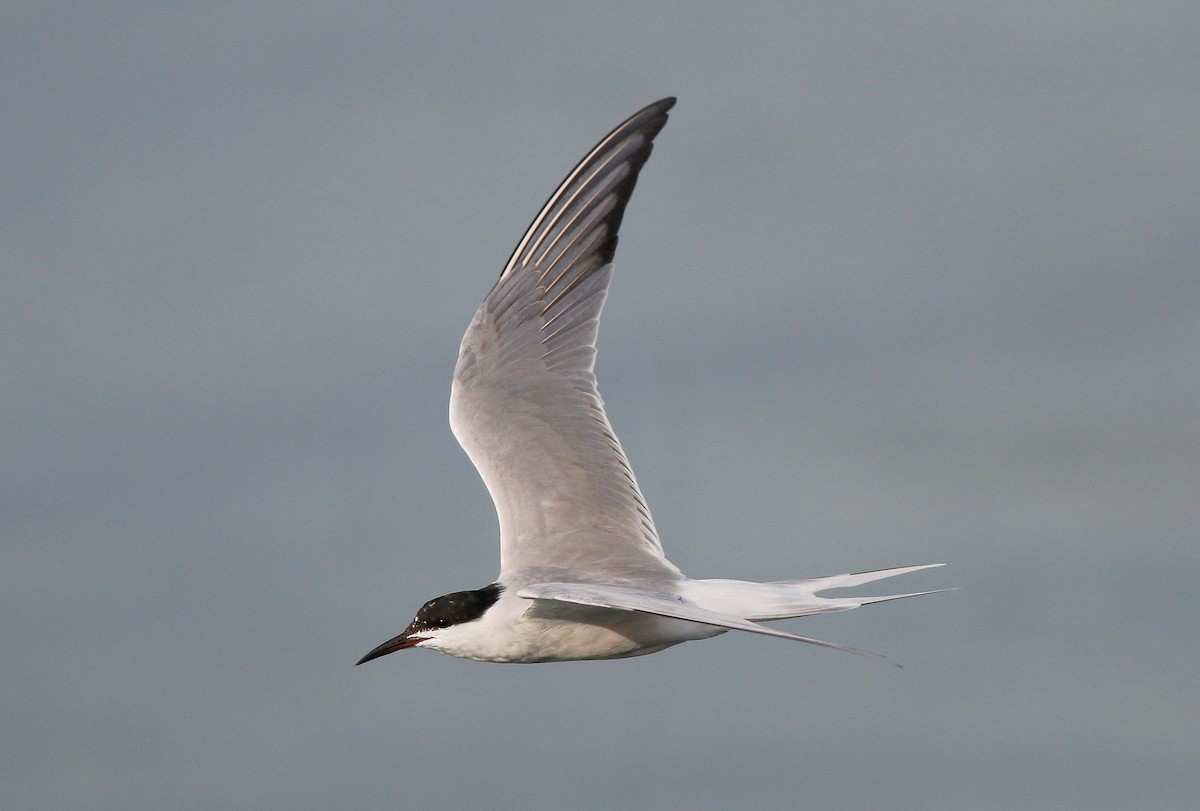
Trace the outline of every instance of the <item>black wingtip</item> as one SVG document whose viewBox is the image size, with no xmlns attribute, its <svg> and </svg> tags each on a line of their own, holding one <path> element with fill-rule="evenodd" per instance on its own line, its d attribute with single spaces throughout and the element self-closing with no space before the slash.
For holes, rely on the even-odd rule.
<svg viewBox="0 0 1200 811">
<path fill-rule="evenodd" d="M 619 231 L 625 211 L 643 167 L 649 159 L 654 147 L 654 139 L 665 126 L 669 117 L 667 113 L 676 103 L 676 97 L 668 96 L 645 107 L 617 126 L 606 138 L 624 129 L 639 129 L 645 139 L 645 144 L 627 160 L 632 171 L 617 190 L 617 204 L 606 219 L 609 235 L 596 250 L 602 264 L 612 263 L 619 240 Z"/>
<path fill-rule="evenodd" d="M 539 237 L 562 211 L 557 207 L 566 205 L 570 199 L 565 192 L 575 184 L 587 184 L 589 177 L 586 172 L 589 168 L 603 165 L 607 150 L 623 143 L 628 147 L 627 137 L 635 134 L 641 137 L 641 144 L 624 154 L 621 162 L 631 170 L 615 190 L 616 203 L 603 220 L 608 236 L 593 249 L 601 264 L 610 263 L 615 252 L 618 231 L 625 209 L 641 170 L 651 154 L 654 139 L 667 123 L 667 113 L 676 103 L 676 97 L 668 96 L 647 105 L 620 123 L 601 139 L 573 169 L 546 202 L 511 255 L 500 274 L 501 279 L 516 267 L 521 266 L 529 259 L 526 247 L 539 244 Z"/>
</svg>

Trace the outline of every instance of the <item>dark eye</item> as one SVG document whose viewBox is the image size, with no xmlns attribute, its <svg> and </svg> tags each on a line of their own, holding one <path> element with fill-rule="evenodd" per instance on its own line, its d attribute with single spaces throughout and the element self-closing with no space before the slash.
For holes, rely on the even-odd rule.
<svg viewBox="0 0 1200 811">
<path fill-rule="evenodd" d="M 434 625 L 439 628 L 444 628 L 449 627 L 451 623 L 448 619 L 444 618 L 440 618 L 435 621 Z"/>
</svg>

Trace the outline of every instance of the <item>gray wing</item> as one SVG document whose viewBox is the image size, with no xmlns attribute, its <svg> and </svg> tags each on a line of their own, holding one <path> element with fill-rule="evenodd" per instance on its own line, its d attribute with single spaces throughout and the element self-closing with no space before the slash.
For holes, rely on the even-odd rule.
<svg viewBox="0 0 1200 811">
<path fill-rule="evenodd" d="M 784 632 L 734 615 L 700 607 L 674 594 L 618 586 L 581 583 L 536 583 L 520 588 L 517 593 L 520 598 L 553 600 L 575 604 L 646 613 L 713 626 L 782 638 L 864 656 L 898 666 L 881 655 L 825 641 Z"/>
<path fill-rule="evenodd" d="M 528 229 L 464 336 L 455 373 L 450 406 L 450 427 L 481 475 L 495 503 L 501 528 L 501 574 L 520 569 L 555 567 L 611 577 L 674 579 L 682 576 L 666 559 L 650 514 L 627 459 L 606 416 L 593 373 L 598 322 L 607 291 L 620 221 L 641 169 L 675 99 L 668 98 L 644 108 L 607 135 L 562 182 Z"/>
</svg>

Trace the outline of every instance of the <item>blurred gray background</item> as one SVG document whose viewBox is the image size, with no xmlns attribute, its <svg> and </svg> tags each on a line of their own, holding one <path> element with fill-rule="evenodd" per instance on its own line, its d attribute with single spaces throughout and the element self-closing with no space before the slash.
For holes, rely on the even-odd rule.
<svg viewBox="0 0 1200 811">
<path fill-rule="evenodd" d="M 0 14 L 0 207 L 0 644 L 0 806 L 16 809 L 638 808 L 1185 809 L 1200 796 L 1200 625 L 1195 596 L 1200 567 L 1200 7 L 1182 3 L 834 4 L 266 4 L 6 4 Z M 481 665 L 417 650 L 354 668 L 356 658 L 399 631 L 426 598 L 491 582 L 497 567 L 497 525 L 488 495 L 446 426 L 450 377 L 462 331 L 522 232 L 557 182 L 602 134 L 644 104 L 670 93 L 681 98 L 629 205 L 600 343 L 599 382 L 673 560 L 692 576 L 778 579 L 928 562 L 950 566 L 904 578 L 902 590 L 958 586 L 959 591 L 782 627 L 887 654 L 906 668 L 737 633 L 638 660 L 531 666 Z"/>
</svg>

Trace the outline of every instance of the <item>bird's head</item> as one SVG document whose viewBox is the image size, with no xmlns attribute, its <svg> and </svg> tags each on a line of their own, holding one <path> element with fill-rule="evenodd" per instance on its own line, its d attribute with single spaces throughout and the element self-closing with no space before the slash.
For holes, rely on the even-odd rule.
<svg viewBox="0 0 1200 811">
<path fill-rule="evenodd" d="M 401 634 L 378 646 L 356 663 L 360 665 L 366 662 L 402 649 L 422 646 L 444 650 L 462 630 L 464 625 L 480 619 L 489 608 L 497 602 L 504 587 L 494 583 L 481 589 L 450 593 L 430 600 L 420 608 L 413 619 Z"/>
</svg>

